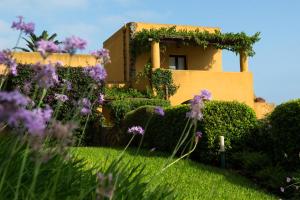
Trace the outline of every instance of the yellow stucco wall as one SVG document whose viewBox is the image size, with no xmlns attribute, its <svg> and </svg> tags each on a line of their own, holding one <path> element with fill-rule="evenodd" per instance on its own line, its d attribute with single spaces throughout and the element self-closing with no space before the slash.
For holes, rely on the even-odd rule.
<svg viewBox="0 0 300 200">
<path fill-rule="evenodd" d="M 17 63 L 26 64 L 34 64 L 38 62 L 43 62 L 48 63 L 49 61 L 54 62 L 60 61 L 65 66 L 77 67 L 80 66 L 82 67 L 91 65 L 95 65 L 96 61 L 96 60 L 93 56 L 89 55 L 81 54 L 77 54 L 71 57 L 69 54 L 60 53 L 56 53 L 52 54 L 48 57 L 46 61 L 43 61 L 43 60 L 39 53 L 35 52 L 15 52 L 14 55 L 15 60 L 16 58 Z M 3 74 L 5 70 L 5 66 L 1 65 L 0 66 L 0 74 Z"/>
<path fill-rule="evenodd" d="M 124 80 L 124 38 L 123 31 L 126 30 L 122 27 L 108 39 L 103 43 L 104 48 L 109 49 L 110 51 L 111 63 L 108 63 L 105 67 L 107 71 L 108 74 L 107 81 L 112 83 L 117 82 L 115 83 L 123 82 Z"/>
<path fill-rule="evenodd" d="M 73 56 L 68 55 L 70 54 L 59 53 L 56 53 L 52 54 L 47 58 L 46 62 L 50 61 L 53 62 L 61 61 L 62 62 L 64 66 L 68 66 L 75 67 L 82 66 L 95 65 L 96 61 L 96 60 L 93 56 L 84 54 L 77 54 Z M 33 64 L 43 60 L 39 53 L 33 52 L 18 52 L 14 53 L 14 55 L 15 60 L 16 59 L 18 63 L 25 64 Z"/>
<path fill-rule="evenodd" d="M 172 72 L 175 84 L 180 86 L 176 94 L 170 98 L 171 104 L 173 105 L 177 105 L 188 100 L 192 99 L 194 95 L 199 94 L 200 90 L 207 89 L 212 92 L 213 98 L 215 100 L 221 100 L 230 101 L 234 100 L 245 103 L 253 108 L 254 104 L 253 75 L 249 72 L 239 73 L 241 72 L 220 72 L 198 71 L 174 70 Z"/>
</svg>

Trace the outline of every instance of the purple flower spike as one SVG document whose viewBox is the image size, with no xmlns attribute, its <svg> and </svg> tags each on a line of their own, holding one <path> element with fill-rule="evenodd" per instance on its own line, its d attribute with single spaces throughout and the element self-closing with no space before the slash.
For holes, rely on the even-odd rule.
<svg viewBox="0 0 300 200">
<path fill-rule="evenodd" d="M 20 16 L 16 17 L 19 19 L 17 22 L 13 22 L 11 28 L 14 29 L 22 31 L 26 34 L 28 34 L 33 33 L 35 28 L 35 24 L 31 22 L 29 23 L 27 23 L 23 22 L 24 17 Z"/>
<path fill-rule="evenodd" d="M 17 74 L 17 65 L 16 61 L 13 57 L 12 52 L 8 49 L 6 50 L 4 50 L 0 51 L 0 64 L 2 64 L 6 66 L 9 70 L 9 73 L 14 76 L 18 75 Z"/>
<path fill-rule="evenodd" d="M 138 135 L 136 134 L 140 135 L 144 135 L 144 129 L 140 126 L 131 126 L 133 127 L 129 128 L 127 132 L 133 134 L 134 135 Z"/>
<path fill-rule="evenodd" d="M 165 115 L 164 111 L 162 107 L 161 107 L 158 106 L 154 108 L 154 112 L 158 115 L 163 116 Z"/>
<path fill-rule="evenodd" d="M 39 51 L 41 55 L 44 59 L 45 58 L 47 57 L 47 53 L 53 53 L 60 52 L 60 50 L 59 46 L 54 43 L 53 41 L 41 40 L 37 42 L 38 50 L 37 48 L 38 53 Z"/>
<path fill-rule="evenodd" d="M 71 54 L 71 55 L 75 54 L 78 49 L 80 50 L 84 50 L 87 44 L 88 43 L 84 40 L 78 37 L 74 36 L 68 38 L 66 38 L 64 42 L 63 41 L 64 47 L 64 51 L 65 51 Z"/>
<path fill-rule="evenodd" d="M 0 102 L 1 104 L 8 103 L 15 105 L 15 107 L 23 107 L 27 106 L 30 102 L 31 100 L 27 97 L 21 94 L 19 91 L 15 90 L 16 91 L 8 92 L 0 92 Z"/>
<path fill-rule="evenodd" d="M 78 104 L 80 107 L 80 113 L 83 115 L 87 115 L 91 113 L 91 103 L 89 99 L 85 98 L 84 98 L 80 100 L 79 100 Z"/>
<path fill-rule="evenodd" d="M 205 89 L 206 90 L 202 90 L 200 94 L 200 97 L 204 100 L 211 100 L 212 99 L 212 95 L 211 92 Z"/>
<path fill-rule="evenodd" d="M 98 102 L 101 106 L 103 104 L 105 99 L 104 98 L 104 94 L 100 93 L 99 97 L 98 98 Z"/>
<path fill-rule="evenodd" d="M 43 88 L 48 88 L 52 87 L 56 84 L 60 82 L 58 80 L 58 76 L 56 73 L 56 68 L 50 63 L 46 65 L 42 65 L 39 63 L 37 63 L 37 64 L 33 66 L 35 71 L 36 71 L 36 75 L 34 78 L 38 83 L 39 86 Z"/>
<path fill-rule="evenodd" d="M 106 76 L 107 78 L 107 73 L 104 67 L 100 64 L 96 64 L 93 68 L 93 66 L 89 66 L 84 68 L 84 72 L 97 82 L 100 83 L 101 83 L 101 81 L 105 80 Z"/>
<path fill-rule="evenodd" d="M 69 81 L 65 79 L 62 79 L 62 84 L 64 85 L 65 83 L 67 91 L 73 90 L 72 89 L 72 83 Z"/>
<path fill-rule="evenodd" d="M 196 137 L 198 138 L 202 138 L 203 133 L 201 131 L 197 131 L 195 134 Z"/>
<path fill-rule="evenodd" d="M 198 120 L 199 120 L 199 121 L 203 119 L 203 115 L 202 110 L 204 106 L 204 104 L 202 100 L 199 96 L 200 95 L 196 95 L 192 101 L 191 102 L 191 111 L 189 112 L 187 112 L 186 116 L 193 119 Z"/>
<path fill-rule="evenodd" d="M 104 49 L 104 48 L 93 52 L 91 52 L 91 56 L 92 54 L 96 59 L 101 61 L 103 63 L 101 64 L 106 64 L 111 62 L 110 58 L 109 51 L 108 49 Z"/>
<path fill-rule="evenodd" d="M 63 94 L 59 94 L 55 93 L 55 97 L 54 98 L 59 101 L 64 102 L 68 101 L 69 100 L 68 96 Z"/>
</svg>

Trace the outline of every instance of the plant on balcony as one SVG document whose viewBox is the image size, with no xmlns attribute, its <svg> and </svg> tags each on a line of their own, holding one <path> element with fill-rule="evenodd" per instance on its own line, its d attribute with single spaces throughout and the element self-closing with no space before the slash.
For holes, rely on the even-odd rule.
<svg viewBox="0 0 300 200">
<path fill-rule="evenodd" d="M 198 29 L 193 31 L 183 30 L 176 30 L 176 25 L 169 28 L 149 29 L 144 29 L 135 33 L 132 29 L 131 40 L 132 51 L 131 54 L 133 60 L 140 54 L 146 51 L 150 51 L 150 46 L 149 37 L 154 41 L 159 42 L 165 40 L 176 40 L 184 45 L 194 45 L 206 48 L 209 46 L 211 46 L 217 49 L 225 49 L 233 52 L 238 53 L 242 52 L 249 56 L 254 56 L 255 53 L 253 49 L 253 45 L 260 40 L 260 33 L 258 32 L 251 36 L 246 35 L 244 32 L 236 33 L 222 33 L 217 30 L 213 33 L 206 31 L 202 31 Z"/>
</svg>

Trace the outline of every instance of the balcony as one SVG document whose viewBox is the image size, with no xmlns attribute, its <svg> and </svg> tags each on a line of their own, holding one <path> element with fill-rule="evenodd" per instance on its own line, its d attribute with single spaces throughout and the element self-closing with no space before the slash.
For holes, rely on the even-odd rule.
<svg viewBox="0 0 300 200">
<path fill-rule="evenodd" d="M 252 107 L 254 106 L 254 101 L 253 76 L 251 72 L 217 72 L 194 70 L 172 70 L 173 77 L 175 85 L 179 85 L 179 88 L 176 94 L 170 98 L 171 104 L 173 105 L 177 105 L 191 99 L 195 94 L 199 94 L 200 90 L 207 89 L 212 92 L 214 100 L 221 100 L 230 101 L 235 100 L 241 102 L 243 102 Z"/>
</svg>

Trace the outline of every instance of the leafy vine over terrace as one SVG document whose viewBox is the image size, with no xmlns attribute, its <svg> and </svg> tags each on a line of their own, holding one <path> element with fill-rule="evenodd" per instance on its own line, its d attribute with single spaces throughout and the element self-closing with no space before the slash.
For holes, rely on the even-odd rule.
<svg viewBox="0 0 300 200">
<path fill-rule="evenodd" d="M 131 45 L 133 46 L 132 56 L 135 57 L 145 51 L 150 50 L 150 45 L 149 38 L 153 41 L 159 42 L 163 40 L 178 40 L 185 44 L 190 44 L 207 48 L 208 46 L 212 46 L 218 49 L 225 49 L 237 53 L 243 52 L 250 56 L 254 56 L 255 53 L 253 49 L 253 45 L 260 40 L 260 32 L 255 33 L 254 35 L 250 36 L 243 32 L 237 33 L 222 33 L 216 30 L 214 33 L 210 33 L 207 31 L 201 31 L 197 29 L 193 31 L 184 30 L 176 30 L 176 26 L 173 26 L 169 28 L 164 27 L 157 29 L 144 29 L 140 31 L 133 33 L 131 37 L 132 41 Z"/>
</svg>

